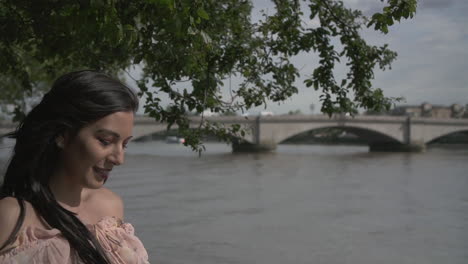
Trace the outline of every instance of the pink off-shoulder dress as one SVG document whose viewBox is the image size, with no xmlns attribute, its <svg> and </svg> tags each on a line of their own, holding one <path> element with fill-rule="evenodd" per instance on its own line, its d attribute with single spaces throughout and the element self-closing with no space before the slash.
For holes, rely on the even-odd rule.
<svg viewBox="0 0 468 264">
<path fill-rule="evenodd" d="M 21 264 L 25 263 L 30 264 L 48 263 L 53 264 L 78 264 L 82 263 L 76 253 L 70 246 L 67 240 L 63 237 L 58 229 L 50 229 L 50 230 L 34 227 L 25 227 L 19 234 L 14 244 L 0 254 L 0 264 Z M 135 236 L 133 225 L 126 223 L 115 217 L 105 217 L 94 225 L 87 225 L 88 228 L 97 239 L 113 264 L 148 264 L 148 255 L 141 241 Z"/>
</svg>

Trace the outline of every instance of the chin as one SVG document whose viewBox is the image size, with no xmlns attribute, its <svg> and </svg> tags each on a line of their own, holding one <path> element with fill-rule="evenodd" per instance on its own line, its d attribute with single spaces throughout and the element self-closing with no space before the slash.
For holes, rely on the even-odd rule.
<svg viewBox="0 0 468 264">
<path fill-rule="evenodd" d="M 97 189 L 101 188 L 105 184 L 106 180 L 99 180 L 93 177 L 85 182 L 85 187 L 89 189 Z"/>
<path fill-rule="evenodd" d="M 97 189 L 101 188 L 105 184 L 108 179 L 107 177 L 103 177 L 98 174 L 91 169 L 92 170 L 88 173 L 84 183 L 85 187 L 85 188 L 92 189 Z"/>
</svg>

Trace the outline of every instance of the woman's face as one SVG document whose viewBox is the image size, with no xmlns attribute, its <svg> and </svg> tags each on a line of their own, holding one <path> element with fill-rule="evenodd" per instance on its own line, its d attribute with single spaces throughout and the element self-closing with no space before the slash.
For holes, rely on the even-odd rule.
<svg viewBox="0 0 468 264">
<path fill-rule="evenodd" d="M 82 128 L 75 137 L 69 139 L 65 136 L 64 141 L 64 145 L 61 158 L 63 162 L 61 168 L 65 176 L 71 183 L 81 185 L 82 187 L 95 189 L 101 187 L 110 175 L 110 172 L 114 166 L 123 164 L 125 148 L 131 137 L 132 133 L 134 117 L 133 112 L 115 112 Z"/>
</svg>

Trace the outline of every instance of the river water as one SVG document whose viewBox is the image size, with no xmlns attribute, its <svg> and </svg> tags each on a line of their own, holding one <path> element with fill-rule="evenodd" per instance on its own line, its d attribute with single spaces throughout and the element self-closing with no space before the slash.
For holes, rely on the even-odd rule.
<svg viewBox="0 0 468 264">
<path fill-rule="evenodd" d="M 106 185 L 123 197 L 126 209 L 126 220 L 134 225 L 136 232 L 149 252 L 151 263 L 174 264 L 311 264 L 341 264 L 345 263 L 374 264 L 420 264 L 441 263 L 468 264 L 468 146 L 449 149 L 432 147 L 426 153 L 368 153 L 366 146 L 280 145 L 276 152 L 259 154 L 232 154 L 229 147 L 223 144 L 208 144 L 206 153 L 199 157 L 183 146 L 156 142 L 135 143 L 128 148 L 125 164 L 116 169 Z"/>
</svg>

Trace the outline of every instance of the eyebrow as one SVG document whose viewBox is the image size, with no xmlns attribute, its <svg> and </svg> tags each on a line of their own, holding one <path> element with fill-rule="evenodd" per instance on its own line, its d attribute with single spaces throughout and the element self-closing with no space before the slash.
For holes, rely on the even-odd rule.
<svg viewBox="0 0 468 264">
<path fill-rule="evenodd" d="M 95 133 L 103 133 L 110 134 L 115 137 L 119 139 L 120 139 L 121 136 L 117 133 L 111 130 L 105 129 L 100 129 Z M 126 139 L 128 139 L 132 138 L 132 136 L 131 136 Z"/>
</svg>

